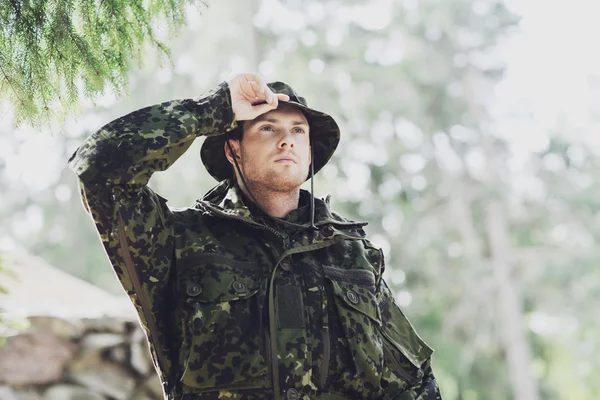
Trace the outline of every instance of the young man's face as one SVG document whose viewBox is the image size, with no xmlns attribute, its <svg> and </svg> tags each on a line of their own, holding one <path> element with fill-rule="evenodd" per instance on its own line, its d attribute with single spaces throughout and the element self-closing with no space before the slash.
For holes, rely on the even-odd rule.
<svg viewBox="0 0 600 400">
<path fill-rule="evenodd" d="M 277 109 L 266 113 L 250 121 L 244 121 L 244 131 L 242 141 L 230 140 L 234 153 L 238 156 L 237 160 L 246 181 L 250 187 L 284 192 L 296 189 L 306 180 L 311 160 L 309 134 L 309 125 L 305 116 L 297 107 L 281 103 Z M 229 160 L 233 163 L 226 143 L 225 150 Z"/>
</svg>

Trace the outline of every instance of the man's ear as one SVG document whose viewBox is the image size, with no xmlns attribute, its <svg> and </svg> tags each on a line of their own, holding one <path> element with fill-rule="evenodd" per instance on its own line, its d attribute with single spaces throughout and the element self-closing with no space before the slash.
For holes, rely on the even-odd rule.
<svg viewBox="0 0 600 400">
<path fill-rule="evenodd" d="M 233 156 L 228 145 L 228 143 L 230 144 L 238 162 L 238 163 L 241 161 L 239 144 L 239 140 L 233 139 L 227 139 L 224 144 L 224 148 L 225 154 L 229 162 L 233 165 L 234 163 Z"/>
</svg>

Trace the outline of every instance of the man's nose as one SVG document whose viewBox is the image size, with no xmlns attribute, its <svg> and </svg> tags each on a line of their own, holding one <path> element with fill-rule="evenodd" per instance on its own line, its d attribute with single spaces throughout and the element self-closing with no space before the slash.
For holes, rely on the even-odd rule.
<svg viewBox="0 0 600 400">
<path fill-rule="evenodd" d="M 292 136 L 289 132 L 283 134 L 280 140 L 279 145 L 280 148 L 291 147 L 289 148 L 294 148 L 294 143 L 293 134 Z"/>
</svg>

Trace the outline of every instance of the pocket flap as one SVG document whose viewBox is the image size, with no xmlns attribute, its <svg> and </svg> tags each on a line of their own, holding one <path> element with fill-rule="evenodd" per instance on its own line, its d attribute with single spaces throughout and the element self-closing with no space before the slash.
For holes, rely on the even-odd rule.
<svg viewBox="0 0 600 400">
<path fill-rule="evenodd" d="M 204 278 L 199 281 L 191 280 L 185 282 L 185 291 L 188 302 L 216 302 L 231 301 L 243 299 L 250 297 L 255 294 L 260 290 L 260 281 L 249 277 L 241 276 L 235 274 L 219 273 L 217 278 L 207 274 Z"/>
<path fill-rule="evenodd" d="M 388 298 L 380 306 L 383 322 L 381 330 L 382 334 L 386 337 L 397 350 L 401 351 L 404 356 L 418 369 L 431 357 L 433 350 L 420 337 L 402 311 L 392 300 Z"/>
<path fill-rule="evenodd" d="M 349 307 L 367 316 L 381 325 L 376 299 L 374 293 L 369 288 L 359 284 L 343 281 L 329 280 L 331 281 L 334 293 L 340 299 Z"/>
<path fill-rule="evenodd" d="M 260 291 L 262 281 L 260 273 L 255 263 L 235 261 L 224 255 L 212 254 L 199 254 L 194 256 L 179 260 L 179 290 L 188 303 L 201 302 L 221 302 L 232 301 L 249 298 Z"/>
</svg>

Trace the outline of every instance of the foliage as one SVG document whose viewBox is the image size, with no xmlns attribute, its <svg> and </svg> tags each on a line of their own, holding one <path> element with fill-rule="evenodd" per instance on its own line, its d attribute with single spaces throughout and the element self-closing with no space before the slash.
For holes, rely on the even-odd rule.
<svg viewBox="0 0 600 400">
<path fill-rule="evenodd" d="M 175 31 L 185 23 L 186 5 L 194 4 L 194 0 L 163 1 L 158 0 L 138 1 L 106 0 L 98 1 L 22 1 L 15 0 L 0 2 L 0 99 L 6 98 L 14 105 L 16 122 L 27 121 L 39 125 L 73 110 L 83 98 L 93 99 L 110 90 L 121 94 L 127 86 L 127 75 L 132 61 L 140 63 L 144 43 L 149 42 L 164 56 L 170 55 L 167 46 L 159 38 L 164 25 Z"/>
</svg>

